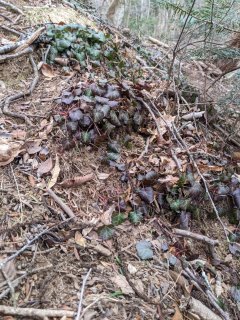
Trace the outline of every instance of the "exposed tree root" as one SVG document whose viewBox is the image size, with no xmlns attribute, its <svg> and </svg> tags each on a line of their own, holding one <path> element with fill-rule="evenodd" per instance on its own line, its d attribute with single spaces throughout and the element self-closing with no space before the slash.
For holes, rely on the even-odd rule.
<svg viewBox="0 0 240 320">
<path fill-rule="evenodd" d="M 27 48 L 20 52 L 6 55 L 0 55 L 0 63 L 2 63 L 8 60 L 9 60 L 23 56 L 27 54 L 29 54 L 33 52 L 33 49 L 30 47 Z"/>
</svg>

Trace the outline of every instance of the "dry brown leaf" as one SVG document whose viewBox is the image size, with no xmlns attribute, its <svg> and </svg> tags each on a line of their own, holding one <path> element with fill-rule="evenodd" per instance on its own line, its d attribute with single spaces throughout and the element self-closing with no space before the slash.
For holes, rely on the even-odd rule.
<svg viewBox="0 0 240 320">
<path fill-rule="evenodd" d="M 44 174 L 45 174 L 51 171 L 53 166 L 52 159 L 51 157 L 49 158 L 45 161 L 41 163 L 40 164 L 37 171 L 37 175 L 40 177 Z"/>
<path fill-rule="evenodd" d="M 179 308 L 177 304 L 174 304 L 175 308 L 175 313 L 173 317 L 172 316 L 172 320 L 183 320 L 183 317 L 181 311 L 180 312 Z"/>
<path fill-rule="evenodd" d="M 126 276 L 120 275 L 122 274 L 118 274 L 111 278 L 111 281 L 116 285 L 118 289 L 121 289 L 122 293 L 125 294 L 129 295 L 130 294 L 134 294 L 134 292 L 133 290 L 127 281 L 125 277 Z"/>
<path fill-rule="evenodd" d="M 80 186 L 81 185 L 93 179 L 95 174 L 91 173 L 84 176 L 76 177 L 71 179 L 67 179 L 60 183 L 58 184 L 61 185 L 63 187 L 67 187 L 67 188 Z"/>
<path fill-rule="evenodd" d="M 21 140 L 25 140 L 27 132 L 26 134 L 26 131 L 19 129 L 15 129 L 17 130 L 13 130 L 11 133 L 12 138 L 15 139 Z"/>
<path fill-rule="evenodd" d="M 236 161 L 240 160 L 240 151 L 236 152 L 233 152 L 232 157 L 232 159 Z"/>
<path fill-rule="evenodd" d="M 44 129 L 44 131 L 40 132 L 39 133 L 39 138 L 43 139 L 47 139 L 48 134 L 52 131 L 53 127 L 53 122 L 54 124 L 53 117 L 51 117 L 49 123 L 48 123 L 46 119 L 46 123 L 44 122 L 45 123 L 41 123 L 41 127 L 40 130 Z"/>
<path fill-rule="evenodd" d="M 157 119 L 157 121 L 159 125 L 161 134 L 164 135 L 168 130 L 168 126 L 170 126 L 171 128 L 173 121 L 174 123 L 175 117 L 176 116 L 172 116 L 167 114 Z M 157 129 L 156 132 L 158 132 Z"/>
<path fill-rule="evenodd" d="M 224 169 L 224 167 L 220 166 L 212 165 L 198 164 L 198 168 L 200 169 L 201 173 L 210 172 L 208 171 L 218 172 L 222 172 Z"/>
<path fill-rule="evenodd" d="M 105 225 L 111 225 L 112 221 L 112 213 L 113 213 L 115 209 L 115 205 L 112 205 L 111 207 L 102 214 L 100 220 L 101 218 L 101 222 Z"/>
<path fill-rule="evenodd" d="M 179 181 L 179 177 L 177 177 L 170 175 L 165 176 L 164 178 L 160 178 L 159 177 L 158 182 L 165 184 L 164 183 L 170 186 L 174 185 Z"/>
<path fill-rule="evenodd" d="M 49 189 L 53 187 L 56 184 L 60 171 L 59 158 L 57 154 L 56 156 L 55 165 L 51 173 L 52 173 L 52 177 L 50 181 L 49 182 L 48 187 Z"/>
<path fill-rule="evenodd" d="M 0 284 L 6 280 L 5 275 L 7 276 L 8 280 L 13 280 L 16 276 L 16 271 L 15 264 L 13 260 L 11 260 L 5 264 L 2 268 L 4 275 L 1 270 L 0 273 Z M 5 259 L 2 256 L 0 259 L 0 262 Z"/>
<path fill-rule="evenodd" d="M 86 247 L 86 240 L 79 231 L 76 231 L 75 236 L 75 243 L 82 247 Z"/>
<path fill-rule="evenodd" d="M 35 187 L 36 184 L 34 176 L 30 175 L 29 174 L 28 179 L 29 181 L 31 186 L 34 187 Z"/>
<path fill-rule="evenodd" d="M 185 296 L 189 296 L 190 292 L 191 292 L 191 288 L 187 279 L 183 276 L 176 272 L 172 270 L 169 270 L 170 275 L 176 283 L 180 285 L 181 286 L 183 291 L 184 291 Z"/>
<path fill-rule="evenodd" d="M 52 78 L 56 76 L 56 74 L 53 69 L 53 67 L 45 63 L 44 62 L 41 66 L 41 71 L 44 76 L 48 78 Z"/>
<path fill-rule="evenodd" d="M 172 158 L 164 156 L 162 156 L 160 157 L 161 161 L 161 168 L 163 168 L 165 173 L 170 174 L 172 174 L 176 172 L 177 167 L 175 162 Z"/>
<path fill-rule="evenodd" d="M 4 166 L 8 164 L 13 161 L 16 156 L 22 151 L 22 142 L 16 142 L 8 141 L 5 139 L 0 139 L 0 166 Z"/>
</svg>

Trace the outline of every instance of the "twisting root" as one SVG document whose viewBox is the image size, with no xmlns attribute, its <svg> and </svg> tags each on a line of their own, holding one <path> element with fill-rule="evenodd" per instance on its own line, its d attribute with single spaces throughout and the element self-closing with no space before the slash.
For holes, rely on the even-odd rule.
<svg viewBox="0 0 240 320">
<path fill-rule="evenodd" d="M 25 92 L 15 94 L 7 98 L 6 99 L 2 110 L 4 115 L 17 118 L 24 120 L 27 124 L 32 125 L 32 123 L 28 118 L 26 115 L 20 113 L 14 112 L 9 111 L 9 105 L 14 101 L 23 97 L 31 95 L 36 86 L 39 79 L 39 76 L 37 66 L 33 58 L 32 54 L 30 54 L 29 58 L 33 69 L 34 74 L 34 78 L 29 89 Z"/>
</svg>

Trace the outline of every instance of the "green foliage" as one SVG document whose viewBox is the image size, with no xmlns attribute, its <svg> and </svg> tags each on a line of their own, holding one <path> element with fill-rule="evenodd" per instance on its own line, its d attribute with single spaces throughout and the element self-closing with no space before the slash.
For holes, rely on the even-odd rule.
<svg viewBox="0 0 240 320">
<path fill-rule="evenodd" d="M 68 24 L 63 26 L 55 25 L 50 25 L 47 30 L 44 36 L 44 41 L 50 44 L 51 47 L 48 58 L 50 63 L 53 63 L 56 57 L 59 56 L 71 58 L 74 58 L 79 61 L 82 66 L 86 66 L 87 59 L 93 62 L 100 61 L 104 56 L 100 50 L 106 51 L 106 49 L 110 50 L 106 45 L 108 34 L 106 37 L 103 32 L 94 30 L 85 26 L 78 24 Z M 113 59 L 112 55 L 110 59 Z"/>
</svg>

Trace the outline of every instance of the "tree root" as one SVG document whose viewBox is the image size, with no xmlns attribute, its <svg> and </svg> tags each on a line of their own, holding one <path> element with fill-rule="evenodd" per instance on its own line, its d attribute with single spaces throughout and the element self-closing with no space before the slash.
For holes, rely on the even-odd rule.
<svg viewBox="0 0 240 320">
<path fill-rule="evenodd" d="M 24 55 L 29 54 L 33 52 L 33 49 L 30 47 L 27 48 L 20 52 L 6 55 L 0 55 L 0 64 L 8 60 L 14 59 L 15 58 L 20 57 Z"/>
<path fill-rule="evenodd" d="M 20 113 L 14 112 L 9 111 L 9 105 L 14 101 L 21 98 L 26 96 L 30 96 L 35 88 L 37 84 L 39 79 L 39 75 L 38 71 L 37 66 L 33 58 L 32 54 L 31 53 L 29 57 L 33 70 L 34 74 L 34 78 L 30 86 L 29 90 L 28 90 L 25 92 L 15 94 L 7 98 L 6 99 L 2 110 L 4 115 L 21 119 L 25 121 L 28 124 L 32 126 L 32 122 L 30 121 L 26 115 Z"/>
<path fill-rule="evenodd" d="M 0 1 L 0 6 L 2 6 L 13 11 L 18 13 L 19 14 L 23 15 L 24 14 L 23 11 L 18 8 L 14 5 L 5 1 L 1 0 Z"/>
<path fill-rule="evenodd" d="M 1 25 L 0 28 L 11 33 L 21 37 L 25 36 L 24 35 L 24 33 L 16 30 L 4 25 Z M 0 16 L 2 16 L 1 13 Z"/>
</svg>

